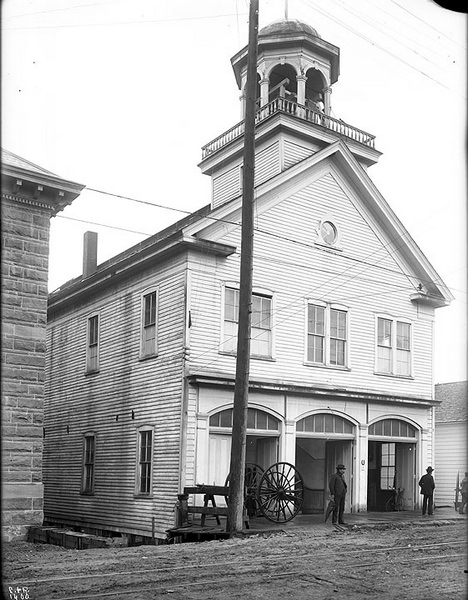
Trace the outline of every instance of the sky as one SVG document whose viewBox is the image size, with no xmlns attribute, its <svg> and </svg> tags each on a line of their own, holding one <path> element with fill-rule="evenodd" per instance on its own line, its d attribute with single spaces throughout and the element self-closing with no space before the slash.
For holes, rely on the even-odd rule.
<svg viewBox="0 0 468 600">
<path fill-rule="evenodd" d="M 241 120 L 240 100 L 230 60 L 248 41 L 249 0 L 6 0 L 2 1 L 2 147 L 54 173 L 87 187 L 70 207 L 51 220 L 49 291 L 81 274 L 83 236 L 86 231 L 99 232 L 98 262 L 104 261 L 210 202 L 211 178 L 200 173 L 201 147 Z M 332 86 L 332 115 L 376 136 L 376 148 L 383 153 L 378 163 L 368 170 L 370 177 L 456 298 L 450 306 L 436 311 L 434 383 L 467 379 L 466 118 L 467 93 L 466 88 L 466 15 L 442 8 L 429 0 L 259 0 L 259 28 L 287 16 L 311 24 L 323 39 L 340 48 L 340 79 Z"/>
</svg>

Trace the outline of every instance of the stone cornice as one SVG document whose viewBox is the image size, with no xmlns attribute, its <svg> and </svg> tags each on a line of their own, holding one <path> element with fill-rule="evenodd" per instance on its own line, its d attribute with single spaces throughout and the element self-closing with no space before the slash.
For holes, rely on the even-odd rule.
<svg viewBox="0 0 468 600">
<path fill-rule="evenodd" d="M 29 205 L 38 207 L 52 212 L 56 209 L 52 204 L 43 202 L 32 198 L 26 198 L 19 196 L 11 194 L 5 193 L 1 194 L 2 199 L 10 200 L 16 202 Z"/>
</svg>

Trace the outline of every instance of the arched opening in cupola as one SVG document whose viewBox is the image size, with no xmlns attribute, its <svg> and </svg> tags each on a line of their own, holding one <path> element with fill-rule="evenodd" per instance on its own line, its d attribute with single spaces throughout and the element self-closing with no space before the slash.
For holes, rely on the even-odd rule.
<svg viewBox="0 0 468 600">
<path fill-rule="evenodd" d="M 269 102 L 270 102 L 278 97 L 284 97 L 288 100 L 297 101 L 297 89 L 296 70 L 288 63 L 276 65 L 271 71 L 269 77 Z"/>
<path fill-rule="evenodd" d="M 320 108 L 319 102 L 324 103 L 324 98 L 323 91 L 326 86 L 325 80 L 321 72 L 315 68 L 311 68 L 306 72 L 307 82 L 306 80 L 305 101 L 306 106 L 310 108 Z"/>
</svg>

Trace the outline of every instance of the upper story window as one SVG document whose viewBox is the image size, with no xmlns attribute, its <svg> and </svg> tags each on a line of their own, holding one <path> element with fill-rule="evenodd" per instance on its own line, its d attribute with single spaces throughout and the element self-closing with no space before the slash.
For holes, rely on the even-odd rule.
<svg viewBox="0 0 468 600">
<path fill-rule="evenodd" d="M 256 357 L 272 357 L 272 296 L 267 294 L 252 293 L 251 341 L 251 356 Z M 223 351 L 233 353 L 237 352 L 237 338 L 239 311 L 239 289 L 225 286 L 224 313 Z"/>
<path fill-rule="evenodd" d="M 83 455 L 82 491 L 85 494 L 92 494 L 94 490 L 95 456 L 95 434 L 86 434 L 84 438 Z"/>
<path fill-rule="evenodd" d="M 158 295 L 156 289 L 143 295 L 142 300 L 142 319 L 141 342 L 140 358 L 144 358 L 156 355 L 157 351 L 157 315 Z"/>
<path fill-rule="evenodd" d="M 323 216 L 323 217 L 318 224 L 317 230 L 318 236 L 317 242 L 321 244 L 332 247 L 336 249 L 339 245 L 340 241 L 340 230 L 337 225 L 335 220 L 332 215 L 328 214 Z"/>
<path fill-rule="evenodd" d="M 152 428 L 143 428 L 138 431 L 138 447 L 136 493 L 139 495 L 148 495 L 151 493 L 152 471 L 153 434 Z"/>
<path fill-rule="evenodd" d="M 99 315 L 94 315 L 88 318 L 87 345 L 87 351 L 86 370 L 88 373 L 97 372 L 99 369 Z"/>
<path fill-rule="evenodd" d="M 410 376 L 412 359 L 411 354 L 411 323 L 407 321 L 399 320 L 387 317 L 377 317 L 377 341 L 376 364 L 376 371 L 379 373 L 401 376 Z"/>
<path fill-rule="evenodd" d="M 329 304 L 308 302 L 307 307 L 307 337 L 306 362 L 320 365 L 346 367 L 348 362 L 347 356 L 348 352 L 348 314 L 346 309 Z"/>
</svg>

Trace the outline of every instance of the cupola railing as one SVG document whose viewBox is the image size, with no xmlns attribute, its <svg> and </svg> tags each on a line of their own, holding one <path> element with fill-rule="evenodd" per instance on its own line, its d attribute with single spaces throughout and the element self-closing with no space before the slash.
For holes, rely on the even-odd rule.
<svg viewBox="0 0 468 600">
<path fill-rule="evenodd" d="M 340 119 L 334 118 L 318 110 L 301 105 L 293 101 L 283 97 L 278 97 L 258 109 L 256 115 L 256 125 L 257 125 L 273 115 L 280 113 L 291 115 L 329 130 L 374 149 L 375 147 L 375 136 L 368 133 L 346 123 Z M 202 160 L 206 158 L 224 147 L 231 142 L 243 135 L 244 131 L 244 121 L 241 121 L 225 132 L 204 146 L 202 148 Z"/>
</svg>

